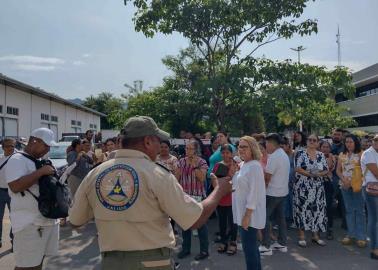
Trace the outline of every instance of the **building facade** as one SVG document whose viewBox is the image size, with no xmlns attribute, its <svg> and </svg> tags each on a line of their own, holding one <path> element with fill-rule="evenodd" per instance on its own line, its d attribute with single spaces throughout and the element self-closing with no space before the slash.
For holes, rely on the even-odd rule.
<svg viewBox="0 0 378 270">
<path fill-rule="evenodd" d="M 357 72 L 353 74 L 353 82 L 356 87 L 356 92 L 354 100 L 347 100 L 341 95 L 336 95 L 336 101 L 339 104 L 349 108 L 349 113 L 356 121 L 358 125 L 357 127 L 351 129 L 351 130 L 356 129 L 362 130 L 370 132 L 378 132 L 378 63 L 368 67 Z"/>
<path fill-rule="evenodd" d="M 0 74 L 0 137 L 12 136 L 13 137 L 23 137 L 28 138 L 32 130 L 41 127 L 47 127 L 54 131 L 57 140 L 61 138 L 63 133 L 81 133 L 90 129 L 96 131 L 100 131 L 100 117 L 107 116 L 89 108 L 74 103 L 64 99 L 56 95 L 34 87 Z"/>
</svg>

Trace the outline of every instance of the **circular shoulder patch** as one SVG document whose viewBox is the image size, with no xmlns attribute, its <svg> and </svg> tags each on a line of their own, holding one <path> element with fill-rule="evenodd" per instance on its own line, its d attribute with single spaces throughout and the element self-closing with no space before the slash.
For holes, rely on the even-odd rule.
<svg viewBox="0 0 378 270">
<path fill-rule="evenodd" d="M 136 172 L 133 168 L 128 165 L 124 164 L 116 164 L 100 173 L 96 180 L 96 186 L 95 184 L 96 192 L 97 196 L 102 205 L 106 208 L 113 211 L 122 211 L 126 210 L 134 204 L 138 196 L 139 190 L 139 181 L 138 176 Z"/>
</svg>

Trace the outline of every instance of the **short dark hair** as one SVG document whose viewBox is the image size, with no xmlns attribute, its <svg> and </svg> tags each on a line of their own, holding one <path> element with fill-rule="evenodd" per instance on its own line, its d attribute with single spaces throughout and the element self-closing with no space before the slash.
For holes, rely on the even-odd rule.
<svg viewBox="0 0 378 270">
<path fill-rule="evenodd" d="M 114 143 L 115 144 L 116 144 L 116 140 L 113 138 L 109 138 L 107 139 L 106 140 L 104 144 L 106 145 L 109 141 L 110 141 Z"/>
<path fill-rule="evenodd" d="M 323 139 L 321 140 L 320 141 L 319 148 L 321 148 L 324 144 L 328 144 L 331 149 L 331 144 L 328 140 L 324 139 Z"/>
<path fill-rule="evenodd" d="M 171 145 L 170 142 L 168 140 L 165 140 L 161 141 L 161 144 L 165 143 L 163 144 L 166 144 L 170 149 Z"/>
<path fill-rule="evenodd" d="M 340 128 L 336 128 L 332 131 L 335 132 L 339 132 L 343 133 L 346 131 L 344 129 Z"/>
<path fill-rule="evenodd" d="M 346 154 L 348 151 L 346 146 L 345 145 L 345 143 L 347 138 L 351 138 L 354 142 L 355 146 L 355 148 L 353 152 L 353 153 L 357 154 L 361 152 L 361 144 L 359 139 L 356 135 L 352 134 L 347 134 L 344 139 L 344 146 L 345 146 L 344 149 L 343 153 Z"/>
<path fill-rule="evenodd" d="M 290 143 L 289 139 L 285 136 L 283 136 L 281 142 L 282 145 L 290 145 Z"/>
<path fill-rule="evenodd" d="M 72 139 L 71 145 L 73 151 L 77 146 L 81 144 L 81 140 L 79 139 L 75 139 L 73 141 Z"/>
<path fill-rule="evenodd" d="M 266 141 L 274 142 L 276 145 L 280 145 L 282 140 L 281 136 L 277 133 L 271 133 L 266 136 Z"/>
<path fill-rule="evenodd" d="M 231 144 L 223 144 L 220 149 L 221 153 L 222 152 L 226 150 L 231 152 L 232 153 L 234 152 L 232 147 Z"/>
</svg>

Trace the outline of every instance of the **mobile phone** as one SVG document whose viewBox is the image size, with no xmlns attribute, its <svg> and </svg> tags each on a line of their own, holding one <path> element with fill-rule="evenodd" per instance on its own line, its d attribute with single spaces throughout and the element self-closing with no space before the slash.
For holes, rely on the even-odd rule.
<svg viewBox="0 0 378 270">
<path fill-rule="evenodd" d="M 223 163 L 219 163 L 218 165 L 217 163 L 217 168 L 214 174 L 219 178 L 225 177 L 227 176 L 229 172 L 229 168 L 224 164 Z"/>
</svg>

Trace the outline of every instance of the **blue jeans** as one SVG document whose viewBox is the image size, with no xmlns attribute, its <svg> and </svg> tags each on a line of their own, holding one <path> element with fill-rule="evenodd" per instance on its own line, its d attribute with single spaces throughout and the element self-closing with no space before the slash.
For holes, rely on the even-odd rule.
<svg viewBox="0 0 378 270">
<path fill-rule="evenodd" d="M 246 230 L 239 226 L 239 231 L 241 238 L 242 246 L 244 253 L 244 254 L 247 270 L 261 270 L 261 264 L 260 253 L 258 248 L 257 235 L 257 229 L 250 227 Z"/>
<path fill-rule="evenodd" d="M 342 188 L 342 194 L 345 206 L 346 213 L 346 217 L 348 236 L 354 238 L 358 240 L 366 240 L 366 221 L 365 206 L 364 201 L 362 195 L 362 191 L 358 192 L 354 192 L 350 189 L 346 190 Z"/>
<path fill-rule="evenodd" d="M 0 189 L 0 242 L 2 242 L 2 232 L 3 218 L 6 206 L 8 207 L 8 211 L 10 211 L 10 198 L 7 190 L 5 189 Z M 13 236 L 12 233 L 10 231 L 10 237 L 12 240 Z"/>
<path fill-rule="evenodd" d="M 370 239 L 370 243 L 371 249 L 378 249 L 378 196 L 374 196 L 368 195 L 364 187 L 363 188 L 363 193 L 366 203 L 368 215 L 368 227 L 367 225 L 368 230 L 368 234 Z"/>
<path fill-rule="evenodd" d="M 208 239 L 208 231 L 207 224 L 204 225 L 198 229 L 197 228 L 198 233 L 198 237 L 200 242 L 200 252 L 203 253 L 208 253 L 209 240 Z M 182 231 L 183 241 L 182 246 L 182 250 L 189 252 L 191 251 L 191 244 L 192 230 L 188 229 L 190 230 Z"/>
</svg>

